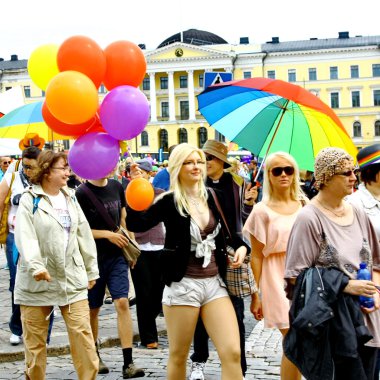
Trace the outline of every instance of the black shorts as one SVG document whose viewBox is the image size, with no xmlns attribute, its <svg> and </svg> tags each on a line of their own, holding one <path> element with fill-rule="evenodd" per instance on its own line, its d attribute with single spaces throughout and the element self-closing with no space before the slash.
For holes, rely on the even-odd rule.
<svg viewBox="0 0 380 380">
<path fill-rule="evenodd" d="M 127 262 L 123 256 L 114 256 L 104 259 L 98 262 L 100 278 L 96 280 L 96 284 L 88 293 L 88 297 L 90 309 L 102 307 L 104 299 L 106 286 L 107 286 L 112 297 L 112 299 L 128 298 L 129 288 L 129 280 L 128 271 L 129 267 Z"/>
</svg>

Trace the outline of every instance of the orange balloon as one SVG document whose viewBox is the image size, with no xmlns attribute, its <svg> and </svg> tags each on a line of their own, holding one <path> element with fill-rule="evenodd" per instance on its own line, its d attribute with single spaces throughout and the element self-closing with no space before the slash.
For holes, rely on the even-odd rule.
<svg viewBox="0 0 380 380">
<path fill-rule="evenodd" d="M 62 122 L 68 124 L 79 124 L 84 123 L 94 117 L 98 108 L 98 92 L 93 82 L 85 75 L 76 71 L 65 71 L 56 75 L 50 82 L 46 91 L 46 103 L 49 110 L 53 116 Z"/>
<path fill-rule="evenodd" d="M 100 123 L 99 117 L 96 115 L 91 119 L 84 123 L 78 124 L 67 124 L 62 122 L 53 116 L 49 110 L 47 106 L 45 101 L 42 106 L 42 115 L 46 124 L 55 132 L 65 136 L 69 136 L 78 137 L 87 132 L 91 129 L 99 125 Z"/>
<path fill-rule="evenodd" d="M 57 55 L 57 61 L 58 67 L 61 72 L 69 70 L 72 70 L 80 72 L 88 76 L 94 83 L 97 89 L 99 87 L 104 77 L 106 70 L 106 58 L 104 52 L 96 42 L 89 38 L 84 36 L 73 36 L 64 41 L 59 48 Z"/>
<path fill-rule="evenodd" d="M 140 85 L 144 78 L 147 66 L 144 54 L 139 46 L 129 41 L 116 41 L 107 46 L 104 50 L 107 64 L 106 73 L 103 82 L 106 88 L 110 90 L 118 86 L 124 85 L 128 85 L 136 87 Z"/>
<path fill-rule="evenodd" d="M 147 209 L 152 203 L 154 198 L 154 190 L 152 184 L 147 180 L 143 178 L 138 178 L 131 180 L 126 189 L 126 200 L 128 204 L 133 210 L 140 211 Z"/>
</svg>

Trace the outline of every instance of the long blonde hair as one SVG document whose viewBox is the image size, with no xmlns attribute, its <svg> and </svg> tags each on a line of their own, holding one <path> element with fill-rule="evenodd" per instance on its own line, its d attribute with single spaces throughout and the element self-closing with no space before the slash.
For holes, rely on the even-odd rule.
<svg viewBox="0 0 380 380">
<path fill-rule="evenodd" d="M 282 158 L 289 162 L 289 163 L 294 169 L 293 180 L 290 187 L 290 196 L 292 200 L 300 200 L 307 199 L 303 192 L 300 185 L 300 173 L 298 165 L 294 158 L 289 154 L 285 152 L 280 151 L 271 154 L 266 158 L 265 163 L 264 171 L 263 190 L 263 196 L 262 201 L 268 201 L 271 199 L 273 192 L 273 188 L 270 179 L 269 173 L 272 168 L 272 162 L 277 158 Z"/>
<path fill-rule="evenodd" d="M 168 167 L 168 171 L 170 175 L 170 190 L 174 192 L 174 198 L 178 212 L 183 216 L 190 213 L 190 209 L 189 204 L 185 190 L 179 178 L 179 174 L 184 162 L 194 152 L 198 153 L 201 160 L 205 162 L 205 155 L 202 150 L 187 143 L 181 143 L 174 148 L 169 158 Z M 202 201 L 207 201 L 208 197 L 205 182 L 207 176 L 206 165 L 201 165 L 202 179 L 198 183 L 198 195 Z"/>
</svg>

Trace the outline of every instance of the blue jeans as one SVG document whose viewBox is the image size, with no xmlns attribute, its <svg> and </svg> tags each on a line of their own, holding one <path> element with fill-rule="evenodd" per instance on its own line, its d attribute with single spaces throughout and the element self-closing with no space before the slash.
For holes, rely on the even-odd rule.
<svg viewBox="0 0 380 380">
<path fill-rule="evenodd" d="M 15 283 L 16 271 L 16 264 L 14 263 L 13 256 L 14 235 L 13 233 L 9 232 L 6 239 L 6 255 L 7 263 L 9 268 L 10 280 L 9 291 L 13 292 Z"/>
</svg>

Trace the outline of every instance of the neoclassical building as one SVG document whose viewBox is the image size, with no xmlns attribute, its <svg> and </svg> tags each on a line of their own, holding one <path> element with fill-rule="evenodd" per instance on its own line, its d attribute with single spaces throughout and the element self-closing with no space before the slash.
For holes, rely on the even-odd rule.
<svg viewBox="0 0 380 380">
<path fill-rule="evenodd" d="M 297 41 L 281 41 L 279 37 L 273 37 L 270 41 L 260 44 L 252 44 L 247 37 L 240 37 L 240 44 L 230 44 L 221 37 L 206 31 L 191 29 L 170 36 L 153 50 L 146 50 L 143 44 L 138 45 L 143 49 L 147 63 L 147 73 L 140 87 L 150 102 L 150 120 L 144 131 L 129 143 L 132 151 L 141 155 L 149 153 L 155 155 L 160 151 L 166 152 L 169 146 L 183 142 L 188 142 L 201 147 L 207 138 L 225 139 L 206 123 L 206 121 L 198 111 L 197 96 L 204 88 L 206 78 L 218 77 L 223 80 L 223 75 L 228 73 L 235 79 L 256 77 L 267 77 L 292 82 L 309 90 L 334 109 L 357 146 L 362 147 L 380 140 L 380 36 L 350 36 L 348 32 L 340 32 L 333 38 L 323 39 L 313 38 Z M 27 102 L 39 100 L 45 95 L 30 80 L 27 73 L 27 60 L 18 60 L 16 55 L 10 61 L 0 60 L 0 93 L 15 85 L 23 85 Z M 105 95 L 105 90 L 102 85 L 98 91 Z"/>
</svg>

